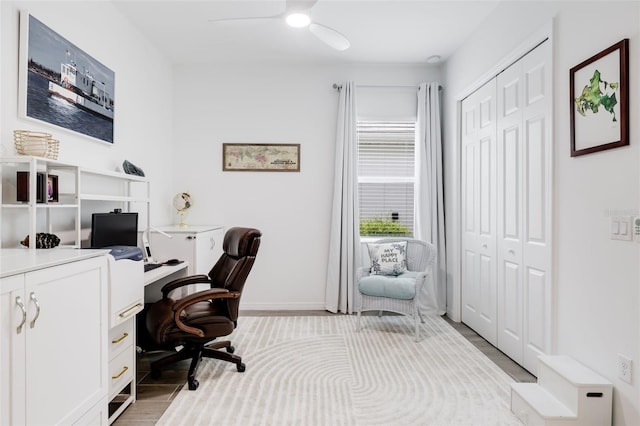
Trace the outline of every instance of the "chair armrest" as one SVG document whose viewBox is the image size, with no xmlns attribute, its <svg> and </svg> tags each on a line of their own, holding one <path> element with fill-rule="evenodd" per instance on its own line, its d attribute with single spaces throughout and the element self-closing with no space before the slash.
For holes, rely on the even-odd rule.
<svg viewBox="0 0 640 426">
<path fill-rule="evenodd" d="M 356 285 L 362 277 L 370 275 L 371 268 L 369 267 L 359 267 L 356 271 Z"/>
<path fill-rule="evenodd" d="M 420 271 L 416 276 L 416 294 L 419 294 L 426 281 L 426 279 L 429 274 L 429 273 L 425 271 Z"/>
<path fill-rule="evenodd" d="M 218 299 L 235 299 L 241 296 L 239 292 L 231 292 L 225 289 L 214 288 L 197 292 L 189 295 L 177 301 L 176 302 L 173 307 L 174 313 L 174 319 L 178 327 L 182 330 L 188 333 L 197 335 L 199 337 L 204 337 L 204 332 L 200 329 L 186 325 L 182 321 L 180 317 L 181 312 L 185 310 L 189 306 L 202 301 Z"/>
<path fill-rule="evenodd" d="M 211 281 L 207 275 L 202 274 L 200 275 L 195 275 L 179 278 L 168 283 L 163 286 L 161 290 L 163 295 L 163 298 L 166 299 L 169 293 L 174 290 L 183 286 L 192 284 L 203 283 L 211 283 Z"/>
</svg>

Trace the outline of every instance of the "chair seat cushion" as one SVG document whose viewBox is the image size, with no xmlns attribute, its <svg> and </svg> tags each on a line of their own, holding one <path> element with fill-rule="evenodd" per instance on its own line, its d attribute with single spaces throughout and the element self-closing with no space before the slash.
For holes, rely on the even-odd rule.
<svg viewBox="0 0 640 426">
<path fill-rule="evenodd" d="M 176 302 L 169 298 L 147 305 L 146 324 L 150 336 L 155 342 L 162 345 L 169 343 L 175 345 L 187 341 L 210 341 L 217 337 L 229 335 L 234 329 L 235 325 L 224 312 L 220 312 L 215 303 L 199 302 L 188 307 L 181 315 L 181 320 L 187 325 L 201 329 L 204 333 L 204 337 L 200 337 L 182 330 L 175 324 L 173 307 Z"/>
<path fill-rule="evenodd" d="M 384 297 L 396 299 L 409 300 L 413 299 L 416 294 L 416 278 L 419 273 L 412 271 L 407 271 L 397 276 L 375 275 L 367 276 L 360 279 L 358 286 L 360 293 L 370 296 Z"/>
</svg>

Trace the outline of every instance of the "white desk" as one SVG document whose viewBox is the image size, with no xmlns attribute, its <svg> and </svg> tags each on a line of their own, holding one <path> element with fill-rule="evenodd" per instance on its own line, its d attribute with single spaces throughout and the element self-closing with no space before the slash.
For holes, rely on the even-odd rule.
<svg viewBox="0 0 640 426">
<path fill-rule="evenodd" d="M 179 272 L 185 272 L 189 265 L 186 261 L 176 265 L 164 265 L 158 268 L 149 271 L 144 273 L 144 287 L 151 285 L 160 280 L 171 275 L 175 274 Z"/>
<path fill-rule="evenodd" d="M 162 298 L 161 288 L 167 283 L 177 278 L 187 276 L 189 263 L 185 261 L 185 262 L 175 265 L 164 265 L 160 267 L 144 273 L 144 279 L 145 293 L 144 298 L 145 304 L 156 302 Z"/>
<path fill-rule="evenodd" d="M 162 287 L 169 282 L 177 278 L 187 276 L 188 266 L 188 262 L 184 262 L 176 265 L 164 265 L 160 267 L 144 273 L 144 301 L 145 305 L 156 302 L 162 299 Z M 146 350 L 153 349 L 155 344 L 151 339 L 146 330 L 146 309 L 137 315 L 137 334 L 136 339 L 139 350 Z"/>
</svg>

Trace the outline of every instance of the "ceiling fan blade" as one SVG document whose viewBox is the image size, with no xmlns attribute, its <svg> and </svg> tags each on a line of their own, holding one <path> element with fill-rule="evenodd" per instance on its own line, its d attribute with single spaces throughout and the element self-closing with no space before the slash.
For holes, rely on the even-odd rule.
<svg viewBox="0 0 640 426">
<path fill-rule="evenodd" d="M 271 19 L 279 19 L 283 17 L 283 14 L 280 14 L 276 15 L 269 16 L 247 17 L 239 17 L 227 18 L 213 19 L 209 19 L 209 22 L 212 23 L 232 22 L 241 21 L 260 20 Z"/>
<path fill-rule="evenodd" d="M 350 42 L 344 35 L 337 31 L 329 27 L 323 25 L 321 24 L 313 23 L 309 25 L 309 30 L 319 39 L 334 49 L 340 51 L 344 51 L 350 47 Z"/>
<path fill-rule="evenodd" d="M 319 0 L 286 0 L 285 14 L 289 14 L 295 12 L 300 12 L 307 11 L 313 7 L 317 2 Z"/>
</svg>

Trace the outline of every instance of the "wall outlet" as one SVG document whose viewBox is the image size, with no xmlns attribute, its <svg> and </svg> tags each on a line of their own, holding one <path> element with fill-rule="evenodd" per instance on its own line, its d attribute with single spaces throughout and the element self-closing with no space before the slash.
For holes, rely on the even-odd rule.
<svg viewBox="0 0 640 426">
<path fill-rule="evenodd" d="M 618 354 L 618 378 L 627 383 L 631 384 L 632 378 L 631 380 L 632 374 L 632 360 L 622 354 Z"/>
</svg>

